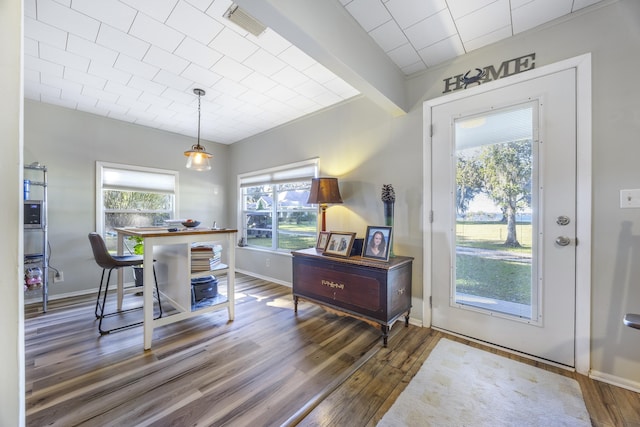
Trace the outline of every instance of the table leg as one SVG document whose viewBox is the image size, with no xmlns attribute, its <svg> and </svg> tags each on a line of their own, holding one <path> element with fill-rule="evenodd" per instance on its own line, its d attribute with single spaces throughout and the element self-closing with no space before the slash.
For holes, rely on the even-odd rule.
<svg viewBox="0 0 640 427">
<path fill-rule="evenodd" d="M 143 302 L 144 322 L 143 326 L 144 334 L 144 349 L 146 350 L 151 348 L 153 332 L 154 290 L 153 264 L 154 262 L 154 250 L 152 238 L 144 238 L 144 248 L 143 263 L 145 267 L 143 270 Z"/>
<path fill-rule="evenodd" d="M 120 311 L 122 310 L 124 291 L 124 275 L 123 268 L 117 268 L 117 310 Z M 117 255 L 123 255 L 124 249 L 123 239 L 125 239 L 121 233 L 117 233 Z"/>
</svg>

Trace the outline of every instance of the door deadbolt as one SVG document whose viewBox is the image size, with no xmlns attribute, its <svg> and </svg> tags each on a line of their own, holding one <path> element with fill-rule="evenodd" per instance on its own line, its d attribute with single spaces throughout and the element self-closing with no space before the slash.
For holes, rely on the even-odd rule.
<svg viewBox="0 0 640 427">
<path fill-rule="evenodd" d="M 567 225 L 570 223 L 570 219 L 568 216 L 562 215 L 558 217 L 556 221 L 557 224 L 563 226 Z"/>
<path fill-rule="evenodd" d="M 556 238 L 555 242 L 560 246 L 566 246 L 570 244 L 571 240 L 569 237 L 564 236 L 560 236 Z"/>
</svg>

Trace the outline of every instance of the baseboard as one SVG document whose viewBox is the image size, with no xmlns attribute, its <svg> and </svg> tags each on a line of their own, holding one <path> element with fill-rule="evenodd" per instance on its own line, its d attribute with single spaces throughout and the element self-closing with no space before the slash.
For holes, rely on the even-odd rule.
<svg viewBox="0 0 640 427">
<path fill-rule="evenodd" d="M 600 381 L 619 387 L 627 389 L 634 392 L 640 393 L 640 382 L 630 380 L 609 374 L 597 371 L 591 370 L 589 374 L 590 378 Z"/>
<path fill-rule="evenodd" d="M 264 280 L 285 286 L 291 288 L 292 284 L 289 282 L 258 274 L 254 272 L 236 268 L 236 272 L 240 273 L 256 278 Z"/>
</svg>

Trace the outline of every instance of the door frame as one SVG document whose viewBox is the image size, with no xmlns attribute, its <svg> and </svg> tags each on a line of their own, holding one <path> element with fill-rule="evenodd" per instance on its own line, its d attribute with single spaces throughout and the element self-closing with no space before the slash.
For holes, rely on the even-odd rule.
<svg viewBox="0 0 640 427">
<path fill-rule="evenodd" d="M 523 82 L 568 69 L 576 69 L 576 163 L 576 290 L 575 349 L 575 371 L 588 376 L 590 368 L 591 270 L 592 174 L 591 53 L 582 55 L 515 75 L 425 101 L 423 105 L 423 201 L 424 205 L 423 226 L 423 264 L 424 268 L 423 299 L 423 326 L 431 327 L 432 312 L 431 308 L 432 282 L 431 274 L 432 268 L 432 187 L 431 171 L 432 153 L 432 109 L 439 105 Z"/>
</svg>

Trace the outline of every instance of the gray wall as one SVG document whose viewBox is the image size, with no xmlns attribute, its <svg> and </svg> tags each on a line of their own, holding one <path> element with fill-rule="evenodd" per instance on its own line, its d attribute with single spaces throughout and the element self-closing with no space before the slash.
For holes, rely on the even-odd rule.
<svg viewBox="0 0 640 427">
<path fill-rule="evenodd" d="M 194 218 L 209 226 L 215 221 L 222 225 L 228 221 L 225 201 L 229 199 L 227 181 L 228 146 L 205 141 L 202 142 L 213 155 L 211 171 L 203 172 L 190 171 L 185 168 L 186 158 L 182 153 L 196 142 L 192 138 L 50 105 L 25 101 L 25 134 L 24 163 L 29 164 L 36 161 L 48 167 L 49 240 L 51 247 L 50 265 L 64 272 L 64 282 L 54 283 L 50 279 L 50 297 L 98 290 L 100 268 L 94 263 L 87 235 L 96 228 L 95 194 L 96 190 L 96 161 L 101 161 L 174 170 L 179 172 L 179 195 L 178 216 L 182 218 Z M 35 235 L 27 232 L 25 241 L 27 246 Z M 32 193 L 37 195 L 37 188 L 32 188 Z"/>
<path fill-rule="evenodd" d="M 625 312 L 640 312 L 640 216 L 639 209 L 619 209 L 619 189 L 640 188 L 640 173 L 638 168 L 640 123 L 640 87 L 633 82 L 634 71 L 640 70 L 640 2 L 633 0 L 612 2 L 552 25 L 471 53 L 409 80 L 407 90 L 414 106 L 406 116 L 394 118 L 383 112 L 366 99 L 357 99 L 313 116 L 249 139 L 231 146 L 229 177 L 232 186 L 238 173 L 320 156 L 321 175 L 338 177 L 345 205 L 329 207 L 327 229 L 364 233 L 368 224 L 381 224 L 383 220 L 380 187 L 389 182 L 396 188 L 397 197 L 394 229 L 396 254 L 415 257 L 413 280 L 414 308 L 411 316 L 419 321 L 424 275 L 422 264 L 422 199 L 423 153 L 422 102 L 442 95 L 444 79 L 456 74 L 535 52 L 538 67 L 590 52 L 592 56 L 593 100 L 593 134 L 592 317 L 591 364 L 594 375 L 620 385 L 640 389 L 640 333 L 622 325 Z M 280 257 L 274 264 L 272 254 L 246 250 L 238 253 L 238 266 L 284 281 L 290 281 L 290 258 Z M 266 257 L 271 257 L 270 268 L 266 266 Z"/>
</svg>

